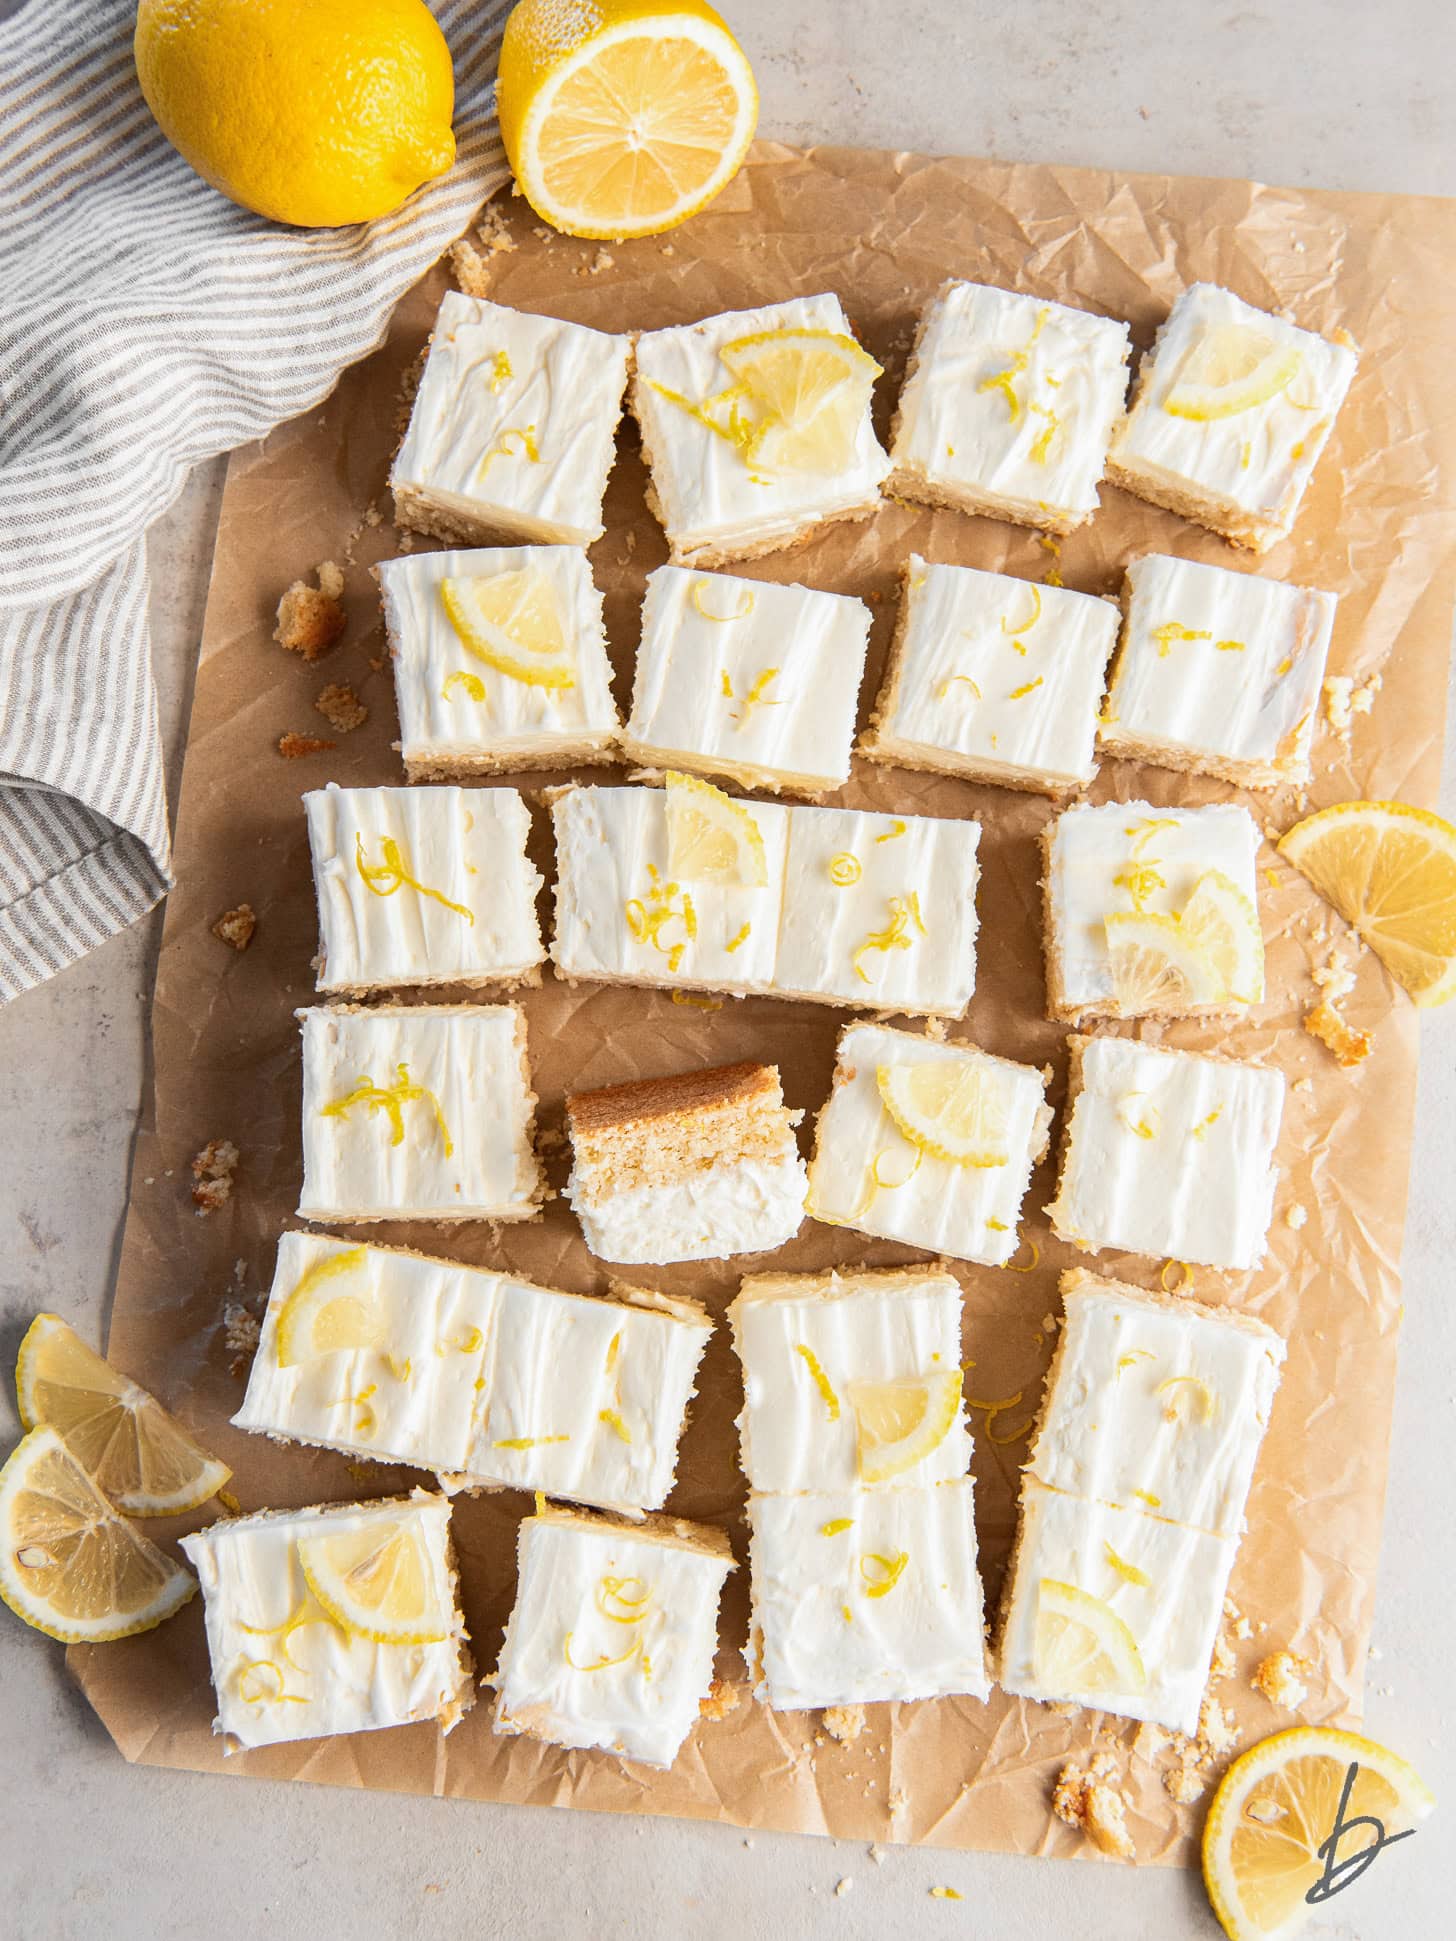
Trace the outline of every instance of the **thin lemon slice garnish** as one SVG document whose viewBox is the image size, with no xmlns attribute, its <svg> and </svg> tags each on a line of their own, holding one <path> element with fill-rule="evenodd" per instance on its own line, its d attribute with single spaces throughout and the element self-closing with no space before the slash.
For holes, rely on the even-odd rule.
<svg viewBox="0 0 1456 1941">
<path fill-rule="evenodd" d="M 768 882 L 767 858 L 761 832 L 749 809 L 714 786 L 692 776 L 670 771 L 666 779 L 666 809 L 668 832 L 668 864 L 671 876 L 692 882 L 712 882 L 741 887 L 765 887 Z"/>
<path fill-rule="evenodd" d="M 884 1065 L 876 1067 L 876 1082 L 883 1104 L 901 1134 L 920 1150 L 954 1165 L 993 1168 L 1008 1162 L 1006 1092 L 998 1074 L 985 1065 L 948 1059 L 925 1063 Z"/>
<path fill-rule="evenodd" d="M 195 1594 L 197 1581 L 122 1517 L 104 1496 L 52 1426 L 33 1427 L 0 1469 L 0 1597 L 25 1623 L 65 1642 L 96 1642 L 122 1638 L 155 1628 Z"/>
<path fill-rule="evenodd" d="M 526 568 L 491 576 L 449 576 L 440 582 L 440 598 L 454 631 L 467 652 L 496 671 L 528 685 L 551 690 L 565 690 L 575 686 L 575 667 L 552 584 L 537 568 Z"/>
<path fill-rule="evenodd" d="M 1199 339 L 1191 349 L 1164 400 L 1163 409 L 1171 415 L 1201 422 L 1221 420 L 1266 404 L 1287 389 L 1299 375 L 1303 364 L 1297 347 L 1282 344 L 1262 332 L 1242 325 L 1229 325 L 1214 330 Z"/>
<path fill-rule="evenodd" d="M 285 1301 L 279 1313 L 275 1339 L 279 1367 L 292 1366 L 324 1354 L 372 1349 L 382 1346 L 387 1330 L 367 1273 L 367 1250 L 361 1246 L 325 1256 L 307 1269 Z M 341 1288 L 335 1283 L 347 1279 L 354 1284 Z"/>
<path fill-rule="evenodd" d="M 201 1448 L 184 1427 L 143 1389 L 111 1368 L 58 1316 L 43 1313 L 35 1318 L 22 1342 L 16 1366 L 17 1399 L 22 1423 L 29 1430 L 45 1423 L 59 1432 L 72 1454 L 108 1500 L 130 1515 L 146 1516 L 178 1513 L 203 1503 L 227 1483 L 232 1471 Z"/>
<path fill-rule="evenodd" d="M 724 345 L 718 354 L 744 396 L 742 415 L 750 428 L 742 453 L 746 464 L 765 471 L 839 472 L 849 463 L 881 366 L 849 336 L 821 329 L 778 329 L 747 336 Z"/>
<path fill-rule="evenodd" d="M 437 1596 L 430 1561 L 419 1530 L 413 1522 L 371 1520 L 359 1527 L 299 1539 L 297 1547 L 299 1562 L 310 1591 L 327 1615 L 350 1635 L 383 1643 L 420 1644 L 440 1641 L 450 1633 L 450 1617 Z"/>
<path fill-rule="evenodd" d="M 1148 1680 L 1138 1646 L 1126 1622 L 1103 1601 L 1072 1585 L 1044 1578 L 1038 1586 L 1033 1652 L 1034 1674 L 1045 1691 L 1071 1700 L 1142 1693 Z"/>
<path fill-rule="evenodd" d="M 1105 920 L 1109 965 L 1115 1000 L 1122 1015 L 1130 1016 L 1224 1002 L 1229 994 L 1211 951 L 1189 937 L 1177 917 L 1145 911 L 1111 913 Z"/>
<path fill-rule="evenodd" d="M 855 1417 L 857 1432 L 857 1473 L 862 1483 L 879 1483 L 905 1474 L 922 1462 L 943 1442 L 960 1415 L 962 1374 L 958 1368 L 925 1376 L 849 1383 L 845 1393 Z"/>
<path fill-rule="evenodd" d="M 1239 1003 L 1259 1003 L 1264 997 L 1264 954 L 1262 933 L 1256 908 L 1248 896 L 1223 872 L 1212 869 L 1199 876 L 1179 918 L 1182 934 L 1208 957 L 1228 995 Z"/>
</svg>

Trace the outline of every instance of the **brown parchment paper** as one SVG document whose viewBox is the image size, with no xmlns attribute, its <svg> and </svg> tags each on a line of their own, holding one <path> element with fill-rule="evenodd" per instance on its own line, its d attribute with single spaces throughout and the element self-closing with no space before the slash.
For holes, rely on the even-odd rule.
<svg viewBox="0 0 1456 1941">
<path fill-rule="evenodd" d="M 650 328 L 824 288 L 837 291 L 885 369 L 875 413 L 886 430 L 917 311 L 947 274 L 990 281 L 1130 319 L 1141 347 L 1185 284 L 1210 278 L 1320 330 L 1348 327 L 1364 348 L 1359 373 L 1292 538 L 1255 568 L 1340 593 L 1331 667 L 1359 677 L 1381 668 L 1385 687 L 1347 750 L 1323 723 L 1316 739 L 1316 805 L 1360 794 L 1430 803 L 1436 786 L 1456 549 L 1451 481 L 1456 460 L 1456 204 L 846 150 L 801 153 L 762 144 L 721 201 L 674 236 L 608 248 L 547 236 L 521 201 L 504 204 L 516 251 L 494 258 L 492 294 L 505 303 L 611 329 Z M 260 1305 L 300 1184 L 297 1005 L 311 1001 L 316 930 L 300 791 L 325 783 L 400 783 L 394 702 L 368 563 L 397 549 L 384 486 L 401 377 L 421 347 L 446 279 L 438 270 L 403 303 L 385 342 L 317 411 L 233 457 L 221 518 L 182 793 L 177 865 L 154 1004 L 155 1099 L 138 1144 L 109 1350 L 231 1463 L 245 1509 L 398 1490 L 411 1474 L 266 1442 L 228 1426 L 243 1391 L 222 1327 L 229 1299 Z M 1367 1064 L 1346 1074 L 1297 1025 L 1334 921 L 1268 848 L 1260 894 L 1269 949 L 1269 1002 L 1232 1029 L 1181 1024 L 1150 1036 L 1276 1061 L 1290 1079 L 1270 1258 L 1256 1274 L 1196 1274 L 1195 1292 L 1257 1313 L 1290 1338 L 1290 1357 L 1256 1480 L 1231 1594 L 1262 1631 L 1239 1647 L 1239 1673 L 1219 1686 L 1246 1743 L 1288 1721 L 1248 1690 L 1247 1670 L 1266 1649 L 1287 1644 L 1318 1661 L 1310 1720 L 1357 1718 L 1373 1600 L 1400 1311 L 1399 1271 L 1417 1052 L 1415 1011 L 1368 958 L 1347 1011 L 1376 1038 Z M 425 1726 L 230 1756 L 214 1739 L 200 1600 L 153 1635 L 70 1654 L 83 1687 L 127 1759 L 154 1764 L 517 1802 L 713 1818 L 741 1825 L 1041 1854 L 1086 1850 L 1047 1810 L 1061 1760 L 1102 1739 L 1120 1750 L 1140 1858 L 1186 1862 L 1197 1813 L 1177 1810 L 1127 1724 L 994 1698 L 873 1707 L 861 1741 L 838 1748 L 808 1715 L 774 1715 L 746 1699 L 726 1721 L 700 1724 L 669 1774 L 491 1735 L 485 1701 L 447 1741 Z M 560 1127 L 563 1090 L 752 1056 L 780 1064 L 788 1101 L 812 1117 L 826 1095 L 841 1012 L 756 999 L 704 1011 L 653 992 L 567 987 L 551 977 L 524 997 L 543 1128 Z M 1044 1019 L 1036 838 L 1050 811 L 1045 800 L 855 762 L 844 803 L 982 820 L 981 957 L 974 1005 L 951 1035 L 1054 1068 L 1061 1104 L 1065 1033 Z M 861 726 L 876 692 L 893 613 L 894 571 L 909 551 L 1041 580 L 1055 560 L 1036 536 L 992 521 L 887 504 L 870 524 L 835 528 L 804 551 L 745 570 L 868 598 L 877 613 Z M 1059 1271 L 1079 1258 L 1049 1236 L 1050 1160 L 1034 1178 L 1023 1229 L 1040 1262 L 1028 1273 L 960 1266 L 972 1395 L 1023 1400 L 997 1427 L 1014 1428 L 1038 1403 Z M 633 433 L 624 427 L 602 541 L 592 550 L 626 707 L 644 575 L 664 558 Z M 722 1525 L 745 1554 L 736 1453 L 737 1367 L 722 1330 L 707 1355 L 671 1508 Z M 589 1292 L 607 1285 L 559 1198 L 527 1229 L 385 1227 L 367 1233 Z M 1254 564 L 1189 525 L 1104 487 L 1100 516 L 1063 546 L 1067 585 L 1111 593 L 1130 554 L 1151 548 L 1232 565 Z M 465 1610 L 481 1670 L 493 1667 L 513 1591 L 515 1526 L 529 1504 L 514 1493 L 457 1503 Z M 325 557 L 348 563 L 349 633 L 327 659 L 309 668 L 269 639 L 280 590 Z M 1012 1533 L 1022 1440 L 996 1447 L 980 1434 L 975 1465 L 982 1558 L 993 1607 Z M 372 709 L 367 726 L 304 762 L 279 759 L 280 732 L 331 733 L 310 705 L 325 682 L 351 680 Z M 775 1263 L 796 1269 L 915 1260 L 913 1250 L 809 1223 Z M 1228 799 L 1224 785 L 1109 762 L 1092 793 L 1164 803 Z M 206 1220 L 190 1206 L 188 1159 L 212 1138 L 234 1138 L 243 1153 L 233 1201 Z M 722 1263 L 648 1270 L 647 1279 L 724 1311 L 740 1269 Z M 747 1585 L 740 1569 L 726 1594 L 718 1670 L 742 1687 Z M 209 934 L 214 918 L 245 899 L 260 915 L 252 948 L 236 955 Z M 1103 1255 L 1091 1265 L 1152 1286 L 1160 1263 Z M 1299 807 L 1290 795 L 1251 802 L 1261 826 L 1286 827 Z"/>
</svg>

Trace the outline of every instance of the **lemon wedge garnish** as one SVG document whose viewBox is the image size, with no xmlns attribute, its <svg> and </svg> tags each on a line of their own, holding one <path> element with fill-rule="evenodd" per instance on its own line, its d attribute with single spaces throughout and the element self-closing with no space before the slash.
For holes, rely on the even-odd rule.
<svg viewBox="0 0 1456 1941">
<path fill-rule="evenodd" d="M 563 5 L 561 0 L 521 0 L 506 23 L 496 94 L 503 142 L 520 189 L 543 220 L 571 235 L 616 239 L 658 233 L 686 220 L 721 191 L 742 163 L 757 121 L 757 93 L 750 65 L 725 23 L 703 0 L 602 0 Z"/>
<path fill-rule="evenodd" d="M 958 1418 L 961 1404 L 961 1371 L 956 1369 L 926 1376 L 849 1383 L 845 1392 L 855 1417 L 857 1432 L 857 1471 L 860 1481 L 873 1485 L 903 1475 L 926 1459 L 943 1441 Z"/>
<path fill-rule="evenodd" d="M 1278 342 L 1259 331 L 1242 325 L 1229 325 L 1211 331 L 1192 347 L 1164 401 L 1163 409 L 1171 415 L 1201 422 L 1225 419 L 1266 404 L 1293 384 L 1302 367 L 1299 349 Z"/>
<path fill-rule="evenodd" d="M 440 1641 L 448 1635 L 451 1620 L 436 1596 L 429 1559 L 418 1530 L 413 1523 L 371 1520 L 362 1527 L 299 1539 L 297 1549 L 303 1575 L 316 1601 L 334 1622 L 351 1635 L 383 1643 L 420 1644 Z"/>
<path fill-rule="evenodd" d="M 947 1059 L 928 1063 L 884 1065 L 876 1067 L 876 1083 L 884 1106 L 901 1134 L 917 1148 L 951 1164 L 987 1168 L 1004 1165 L 1008 1160 L 1005 1093 L 997 1075 L 986 1067 Z"/>
<path fill-rule="evenodd" d="M 766 471 L 840 472 L 848 463 L 881 366 L 849 336 L 829 330 L 785 328 L 753 334 L 724 345 L 718 354 L 745 396 L 742 412 L 752 427 L 743 451 L 746 463 Z"/>
<path fill-rule="evenodd" d="M 1420 1006 L 1443 1004 L 1456 995 L 1456 828 L 1432 813 L 1396 802 L 1359 801 L 1332 806 L 1298 823 L 1282 837 L 1277 848 L 1347 920 Z"/>
<path fill-rule="evenodd" d="M 498 672 L 532 686 L 561 691 L 575 686 L 575 671 L 552 584 L 537 569 L 527 568 L 494 575 L 447 577 L 440 582 L 440 600 L 461 643 L 469 654 Z"/>
<path fill-rule="evenodd" d="M 1125 1622 L 1105 1602 L 1072 1585 L 1045 1578 L 1039 1582 L 1033 1649 L 1034 1673 L 1038 1683 L 1048 1691 L 1074 1700 L 1097 1696 L 1132 1695 L 1146 1690 L 1146 1674 L 1136 1640 Z"/>
<path fill-rule="evenodd" d="M 1256 908 L 1251 900 L 1223 871 L 1209 870 L 1199 877 L 1178 921 L 1185 938 L 1207 955 L 1228 995 L 1239 1003 L 1259 1003 L 1264 997 L 1264 957 L 1262 933 Z"/>
<path fill-rule="evenodd" d="M 99 1642 L 126 1637 L 154 1628 L 195 1595 L 196 1580 L 125 1520 L 107 1500 L 53 1427 L 40 1425 L 29 1432 L 0 1469 L 0 1596 L 24 1622 L 64 1642 Z"/>
<path fill-rule="evenodd" d="M 287 1298 L 279 1314 L 276 1335 L 276 1357 L 280 1367 L 292 1366 L 321 1355 L 381 1347 L 385 1337 L 384 1321 L 367 1277 L 367 1252 L 362 1246 L 321 1258 L 307 1270 Z M 334 1284 L 342 1279 L 352 1279 L 355 1284 L 343 1289 Z"/>
<path fill-rule="evenodd" d="M 116 1372 L 59 1317 L 43 1313 L 35 1318 L 22 1342 L 16 1366 L 17 1400 L 22 1421 L 27 1430 L 45 1424 L 58 1431 L 73 1455 L 108 1500 L 130 1515 L 148 1516 L 177 1513 L 202 1504 L 226 1484 L 232 1471 L 205 1451 L 172 1415 L 135 1383 Z"/>
<path fill-rule="evenodd" d="M 1114 996 L 1122 1016 L 1128 1016 L 1222 1002 L 1230 995 L 1213 956 L 1202 944 L 1189 937 L 1177 917 L 1145 911 L 1111 913 L 1104 919 Z"/>
<path fill-rule="evenodd" d="M 666 776 L 666 809 L 668 832 L 668 865 L 671 876 L 693 882 L 711 882 L 741 887 L 765 887 L 768 881 L 767 858 L 761 833 L 749 809 L 714 786 L 695 777 L 671 771 Z"/>
<path fill-rule="evenodd" d="M 1299 1932 L 1310 1912 L 1304 1896 L 1325 1873 L 1325 1858 L 1318 1849 L 1334 1830 L 1350 1766 L 1358 1768 L 1343 1810 L 1346 1824 L 1363 1816 L 1379 1821 L 1387 1837 L 1413 1829 L 1428 1817 L 1436 1804 L 1434 1796 L 1409 1764 L 1373 1741 L 1339 1729 L 1298 1726 L 1261 1741 L 1236 1760 L 1220 1781 L 1204 1826 L 1202 1852 L 1204 1880 L 1214 1911 L 1231 1941 L 1269 1941 Z M 1370 1839 L 1358 1828 L 1342 1843 L 1335 1862 L 1356 1855 Z"/>
</svg>

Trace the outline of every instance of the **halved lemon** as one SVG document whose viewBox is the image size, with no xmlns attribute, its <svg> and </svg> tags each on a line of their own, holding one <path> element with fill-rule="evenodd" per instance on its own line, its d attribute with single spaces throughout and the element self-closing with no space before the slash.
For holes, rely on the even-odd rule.
<svg viewBox="0 0 1456 1941">
<path fill-rule="evenodd" d="M 997 1075 L 987 1067 L 948 1059 L 916 1064 L 878 1065 L 875 1081 L 885 1107 L 901 1134 L 917 1148 L 952 1164 L 988 1168 L 1008 1163 L 1005 1090 Z"/>
<path fill-rule="evenodd" d="M 671 876 L 691 882 L 711 882 L 742 887 L 765 887 L 768 881 L 767 860 L 761 832 L 749 809 L 718 788 L 695 777 L 670 770 L 666 778 L 666 810 L 668 830 L 668 865 Z"/>
<path fill-rule="evenodd" d="M 1420 1006 L 1439 1005 L 1456 996 L 1456 828 L 1432 813 L 1396 802 L 1357 801 L 1333 806 L 1299 822 L 1282 837 L 1277 848 L 1350 923 Z"/>
<path fill-rule="evenodd" d="M 1406 1762 L 1371 1740 L 1334 1728 L 1296 1727 L 1261 1741 L 1233 1763 L 1218 1786 L 1204 1826 L 1202 1849 L 1203 1875 L 1213 1909 L 1231 1941 L 1271 1941 L 1299 1932 L 1311 1912 L 1305 1896 L 1326 1871 L 1319 1849 L 1335 1829 L 1345 1783 L 1352 1764 L 1357 1768 L 1344 1809 L 1344 1822 L 1363 1816 L 1378 1821 L 1387 1836 L 1414 1829 L 1434 1810 L 1435 1797 Z M 1374 1828 L 1352 1830 L 1333 1855 L 1335 1863 L 1352 1858 L 1371 1843 Z"/>
<path fill-rule="evenodd" d="M 847 1384 L 846 1394 L 857 1423 L 857 1474 L 863 1483 L 880 1483 L 904 1474 L 925 1460 L 943 1441 L 958 1418 L 961 1402 L 962 1373 L 959 1368 L 926 1376 Z"/>
<path fill-rule="evenodd" d="M 1073 1699 L 1102 1695 L 1132 1695 L 1146 1689 L 1146 1673 L 1135 1637 L 1123 1619 L 1101 1600 L 1070 1584 L 1046 1578 L 1039 1582 L 1033 1649 L 1035 1677 L 1048 1691 Z"/>
<path fill-rule="evenodd" d="M 349 1634 L 382 1643 L 417 1644 L 436 1642 L 448 1636 L 451 1620 L 436 1594 L 430 1560 L 413 1523 L 371 1520 L 360 1527 L 298 1540 L 298 1556 L 307 1585 L 326 1614 Z"/>
<path fill-rule="evenodd" d="M 1199 877 L 1178 921 L 1184 935 L 1211 960 L 1228 995 L 1240 1003 L 1259 1003 L 1264 995 L 1264 957 L 1262 933 L 1256 907 L 1225 873 L 1212 869 Z"/>
<path fill-rule="evenodd" d="M 1114 998 L 1122 1015 L 1131 1016 L 1221 1002 L 1230 995 L 1211 953 L 1187 934 L 1180 920 L 1170 915 L 1137 911 L 1112 913 L 1104 919 Z"/>
<path fill-rule="evenodd" d="M 76 1459 L 55 1428 L 40 1425 L 29 1432 L 0 1469 L 0 1596 L 24 1622 L 64 1642 L 105 1642 L 149 1630 L 163 1622 L 196 1593 L 196 1580 L 121 1516 Z"/>
<path fill-rule="evenodd" d="M 753 428 L 743 454 L 749 465 L 769 471 L 837 472 L 848 463 L 876 380 L 883 368 L 849 336 L 825 330 L 779 329 L 748 336 L 725 345 L 718 354 L 747 400 Z"/>
<path fill-rule="evenodd" d="M 276 1358 L 281 1367 L 292 1366 L 324 1354 L 378 1348 L 385 1341 L 386 1327 L 368 1271 L 366 1249 L 358 1247 L 331 1254 L 313 1263 L 292 1290 L 279 1313 L 276 1334 Z"/>
<path fill-rule="evenodd" d="M 739 169 L 757 124 L 758 96 L 750 64 L 722 18 L 702 0 L 521 0 L 506 23 L 496 95 L 503 142 L 519 187 L 542 219 L 571 235 L 616 239 L 659 233 L 686 220 L 715 197 Z"/>
<path fill-rule="evenodd" d="M 494 575 L 447 577 L 440 582 L 440 598 L 460 642 L 470 654 L 494 670 L 532 686 L 558 690 L 575 686 L 575 671 L 552 584 L 536 569 L 527 568 Z"/>
<path fill-rule="evenodd" d="M 35 1318 L 21 1344 L 16 1367 L 17 1399 L 22 1422 L 28 1430 L 43 1424 L 54 1428 L 109 1502 L 130 1515 L 145 1516 L 179 1513 L 203 1503 L 225 1485 L 232 1473 L 228 1466 L 210 1456 L 175 1418 L 138 1385 L 115 1371 L 58 1316 L 42 1313 Z"/>
<path fill-rule="evenodd" d="M 1302 369 L 1300 353 L 1296 347 L 1282 344 L 1264 333 L 1242 325 L 1228 325 L 1211 331 L 1193 346 L 1165 399 L 1163 408 L 1168 414 L 1202 422 L 1224 419 L 1268 403 L 1292 384 Z"/>
</svg>

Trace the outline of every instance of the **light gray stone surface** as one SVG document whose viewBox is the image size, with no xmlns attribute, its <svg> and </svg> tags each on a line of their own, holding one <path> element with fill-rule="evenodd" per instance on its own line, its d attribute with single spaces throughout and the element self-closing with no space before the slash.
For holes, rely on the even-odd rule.
<svg viewBox="0 0 1456 1941">
<path fill-rule="evenodd" d="M 65 1675 L 58 1647 L 0 1613 L 0 1933 L 34 1940 L 273 1936 L 277 1941 L 470 1936 L 476 1941 L 694 1934 L 875 1941 L 904 1928 L 1006 1941 L 1217 1935 L 1195 1875 L 887 1849 L 877 1864 L 861 1847 L 692 1826 L 221 1781 L 125 1766 Z M 1020 0 L 722 0 L 760 76 L 763 132 L 774 136 L 1408 192 L 1456 195 L 1456 12 L 1447 0 L 1262 0 Z M 117 1253 L 132 1133 L 147 1072 L 146 1007 L 161 922 L 156 917 L 1 1013 L 0 1363 L 8 1368 L 25 1321 L 44 1305 L 100 1330 Z M 1406 1276 L 1406 1317 L 1368 1729 L 1415 1761 L 1450 1806 L 1456 1790 L 1449 1649 L 1456 1556 L 1450 1452 L 1456 1440 L 1456 1306 L 1448 1292 L 1456 1240 L 1456 1017 L 1434 1015 L 1426 1027 Z M 157 667 L 175 787 L 221 481 L 221 464 L 201 469 L 152 541 Z M 1449 1893 L 1437 1852 L 1449 1837 L 1441 1822 L 1387 1857 L 1311 1931 L 1363 1941 L 1449 1932 Z M 17 1433 L 11 1394 L 0 1391 L 0 1449 Z M 955 1885 L 963 1902 L 930 1901 L 935 1884 Z"/>
</svg>

